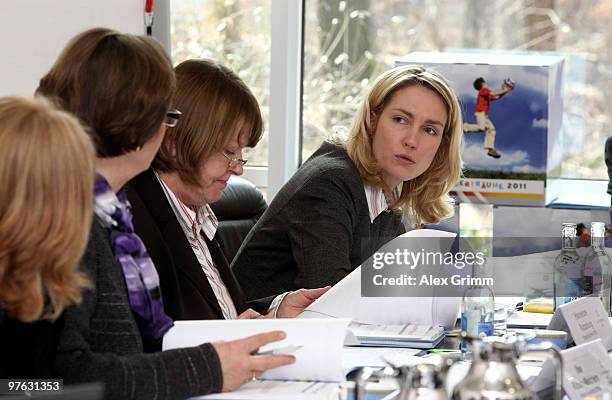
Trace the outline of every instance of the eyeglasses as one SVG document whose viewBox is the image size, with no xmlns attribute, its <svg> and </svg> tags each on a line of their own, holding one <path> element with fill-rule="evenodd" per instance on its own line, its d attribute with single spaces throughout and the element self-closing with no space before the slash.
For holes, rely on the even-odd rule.
<svg viewBox="0 0 612 400">
<path fill-rule="evenodd" d="M 224 150 L 222 153 L 225 158 L 229 161 L 229 167 L 231 168 L 235 167 L 239 165 L 243 166 L 246 165 L 246 164 L 248 160 L 246 160 L 236 157 L 234 157 L 232 153 L 229 152 Z"/>
<path fill-rule="evenodd" d="M 176 126 L 182 114 L 181 112 L 175 109 L 172 109 L 167 112 L 166 117 L 164 123 L 167 127 L 171 127 L 171 128 Z"/>
</svg>

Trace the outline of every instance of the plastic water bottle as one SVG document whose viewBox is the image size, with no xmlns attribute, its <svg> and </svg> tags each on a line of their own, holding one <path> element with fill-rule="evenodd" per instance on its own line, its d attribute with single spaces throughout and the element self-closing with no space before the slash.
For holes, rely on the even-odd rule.
<svg viewBox="0 0 612 400">
<path fill-rule="evenodd" d="M 493 292 L 489 286 L 473 286 L 466 289 L 462 299 L 461 327 L 462 335 L 474 337 L 492 336 L 494 331 L 494 309 L 495 301 Z M 467 352 L 467 345 L 465 341 L 461 341 L 460 348 L 463 353 Z"/>
<path fill-rule="evenodd" d="M 581 264 L 581 259 L 576 248 L 577 240 L 575 223 L 562 223 L 562 247 L 554 262 L 553 269 L 553 307 L 555 310 L 562 305 L 578 298 L 581 296 L 582 281 Z"/>
<path fill-rule="evenodd" d="M 605 224 L 602 222 L 591 222 L 591 245 L 583 261 L 581 270 L 584 284 L 582 294 L 584 296 L 596 296 L 600 298 L 608 315 L 611 314 L 612 273 L 612 261 L 605 248 L 604 240 L 605 230 Z"/>
</svg>

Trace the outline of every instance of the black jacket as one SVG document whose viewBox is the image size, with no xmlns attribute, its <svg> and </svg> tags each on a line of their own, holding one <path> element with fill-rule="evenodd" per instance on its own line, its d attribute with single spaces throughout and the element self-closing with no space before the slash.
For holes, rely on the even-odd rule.
<svg viewBox="0 0 612 400">
<path fill-rule="evenodd" d="M 223 379 L 220 360 L 213 346 L 208 343 L 193 347 L 145 354 L 142 338 L 129 303 L 128 294 L 121 266 L 117 262 L 113 254 L 108 230 L 95 218 L 92 225 L 89 242 L 81 263 L 83 272 L 87 274 L 92 286 L 84 291 L 82 304 L 67 307 L 64 312 L 64 325 L 60 335 L 55 360 L 55 370 L 58 377 L 64 379 L 64 384 L 70 384 L 100 381 L 105 384 L 105 399 L 144 400 L 154 399 L 165 400 L 176 400 L 221 391 Z"/>
<path fill-rule="evenodd" d="M 371 222 L 363 182 L 356 167 L 344 149 L 326 141 L 300 168 L 278 193 L 266 211 L 246 237 L 232 264 L 232 268 L 249 299 L 277 294 L 302 287 L 311 288 L 333 285 L 345 277 L 385 243 L 405 232 L 399 212 L 383 212 Z"/>
<path fill-rule="evenodd" d="M 135 230 L 143 241 L 159 275 L 165 311 L 173 320 L 216 319 L 224 319 L 223 314 L 213 291 L 179 223 L 153 170 L 149 169 L 129 182 L 127 190 L 128 198 L 131 203 Z M 243 291 L 231 270 L 215 236 L 212 241 L 206 240 L 210 253 L 223 281 L 226 286 L 239 314 L 250 307 L 259 312 L 265 312 L 273 298 L 264 298 L 247 304 Z"/>
</svg>

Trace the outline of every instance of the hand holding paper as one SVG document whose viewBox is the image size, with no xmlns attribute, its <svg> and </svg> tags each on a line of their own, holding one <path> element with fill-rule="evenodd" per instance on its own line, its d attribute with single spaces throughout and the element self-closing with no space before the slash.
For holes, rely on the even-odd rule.
<svg viewBox="0 0 612 400">
<path fill-rule="evenodd" d="M 302 313 L 306 308 L 330 289 L 330 285 L 325 287 L 314 289 L 301 289 L 291 292 L 285 297 L 279 306 L 277 316 L 279 318 L 293 318 Z"/>
<path fill-rule="evenodd" d="M 267 344 L 281 340 L 285 338 L 286 334 L 280 331 L 274 331 L 250 336 L 243 339 L 235 340 L 227 342 L 215 342 L 213 345 L 217 353 L 221 363 L 223 378 L 223 386 L 222 391 L 226 392 L 235 390 L 247 380 L 258 377 L 266 370 L 294 363 L 295 357 L 288 355 L 279 355 L 269 354 L 265 355 L 257 354 L 253 354 L 261 347 Z"/>
<path fill-rule="evenodd" d="M 252 376 L 252 371 L 256 371 L 256 376 L 266 379 L 305 380 L 335 382 L 344 381 L 342 366 L 342 348 L 349 319 L 256 319 L 254 320 L 223 320 L 179 321 L 165 334 L 163 342 L 163 350 L 195 346 L 206 342 L 227 341 L 244 338 L 251 335 L 273 331 L 282 331 L 287 334 L 283 340 L 269 344 L 264 344 L 281 338 L 268 337 L 263 341 L 244 344 L 253 352 L 258 351 L 263 352 L 293 345 L 303 345 L 291 356 L 284 356 L 290 358 L 295 357 L 295 363 L 277 368 L 273 368 L 263 372 L 267 365 L 249 364 L 251 371 L 248 376 L 240 375 L 241 383 Z M 269 355 L 258 355 L 254 358 L 281 357 Z M 327 362 L 320 363 L 323 356 Z M 253 346 L 258 344 L 262 347 Z"/>
</svg>

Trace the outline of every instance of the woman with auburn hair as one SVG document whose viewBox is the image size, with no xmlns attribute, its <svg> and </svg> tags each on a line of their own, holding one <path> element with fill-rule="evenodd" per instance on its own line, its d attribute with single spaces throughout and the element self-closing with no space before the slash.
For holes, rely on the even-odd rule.
<svg viewBox="0 0 612 400">
<path fill-rule="evenodd" d="M 151 168 L 129 182 L 128 196 L 133 207 L 135 228 L 148 248 L 155 248 L 152 257 L 160 276 L 160 284 L 168 313 L 176 320 L 255 318 L 264 313 L 268 316 L 294 317 L 328 289 L 302 290 L 247 302 L 241 288 L 234 276 L 216 238 L 217 220 L 209 204 L 219 200 L 230 176 L 243 174 L 242 148 L 255 146 L 262 135 L 263 123 L 257 100 L 241 79 L 227 67 L 209 60 L 188 60 L 175 67 L 177 87 L 173 102 L 186 115 L 177 127 L 168 132 Z"/>
<path fill-rule="evenodd" d="M 76 119 L 41 99 L 31 99 L 19 97 L 0 97 L 0 199 L 0 340 L 0 378 L 42 378 L 51 376 L 53 359 L 62 323 L 62 312 L 68 305 L 80 302 L 82 289 L 88 286 L 87 278 L 76 269 L 85 249 L 92 217 L 94 164 L 94 146 Z"/>
<path fill-rule="evenodd" d="M 65 324 L 60 336 L 55 365 L 58 375 L 66 383 L 101 381 L 105 384 L 105 396 L 109 399 L 179 399 L 216 392 L 232 390 L 268 369 L 294 362 L 293 356 L 255 355 L 260 346 L 284 338 L 284 332 L 269 332 L 230 342 L 206 343 L 195 347 L 159 352 L 162 338 L 174 323 L 164 311 L 157 272 L 145 247 L 133 228 L 131 213 L 123 186 L 132 178 L 148 168 L 159 148 L 167 129 L 176 125 L 181 112 L 169 109 L 176 84 L 171 63 L 160 44 L 150 37 L 122 34 L 108 29 L 98 28 L 86 31 L 75 37 L 66 47 L 47 75 L 41 79 L 38 92 L 54 99 L 59 104 L 79 117 L 96 144 L 97 153 L 94 192 L 94 219 L 82 266 L 92 282 L 92 290 L 84 291 L 82 304 L 65 310 Z"/>
<path fill-rule="evenodd" d="M 404 232 L 401 220 L 402 214 L 408 221 L 435 223 L 452 214 L 452 204 L 447 192 L 459 181 L 462 166 L 460 151 L 462 134 L 460 109 L 456 95 L 444 77 L 434 70 L 414 65 L 394 67 L 380 75 L 366 94 L 346 141 L 325 142 L 282 188 L 245 240 L 232 263 L 232 268 L 249 299 L 272 295 L 300 287 L 310 288 L 336 284 L 389 240 Z"/>
</svg>

